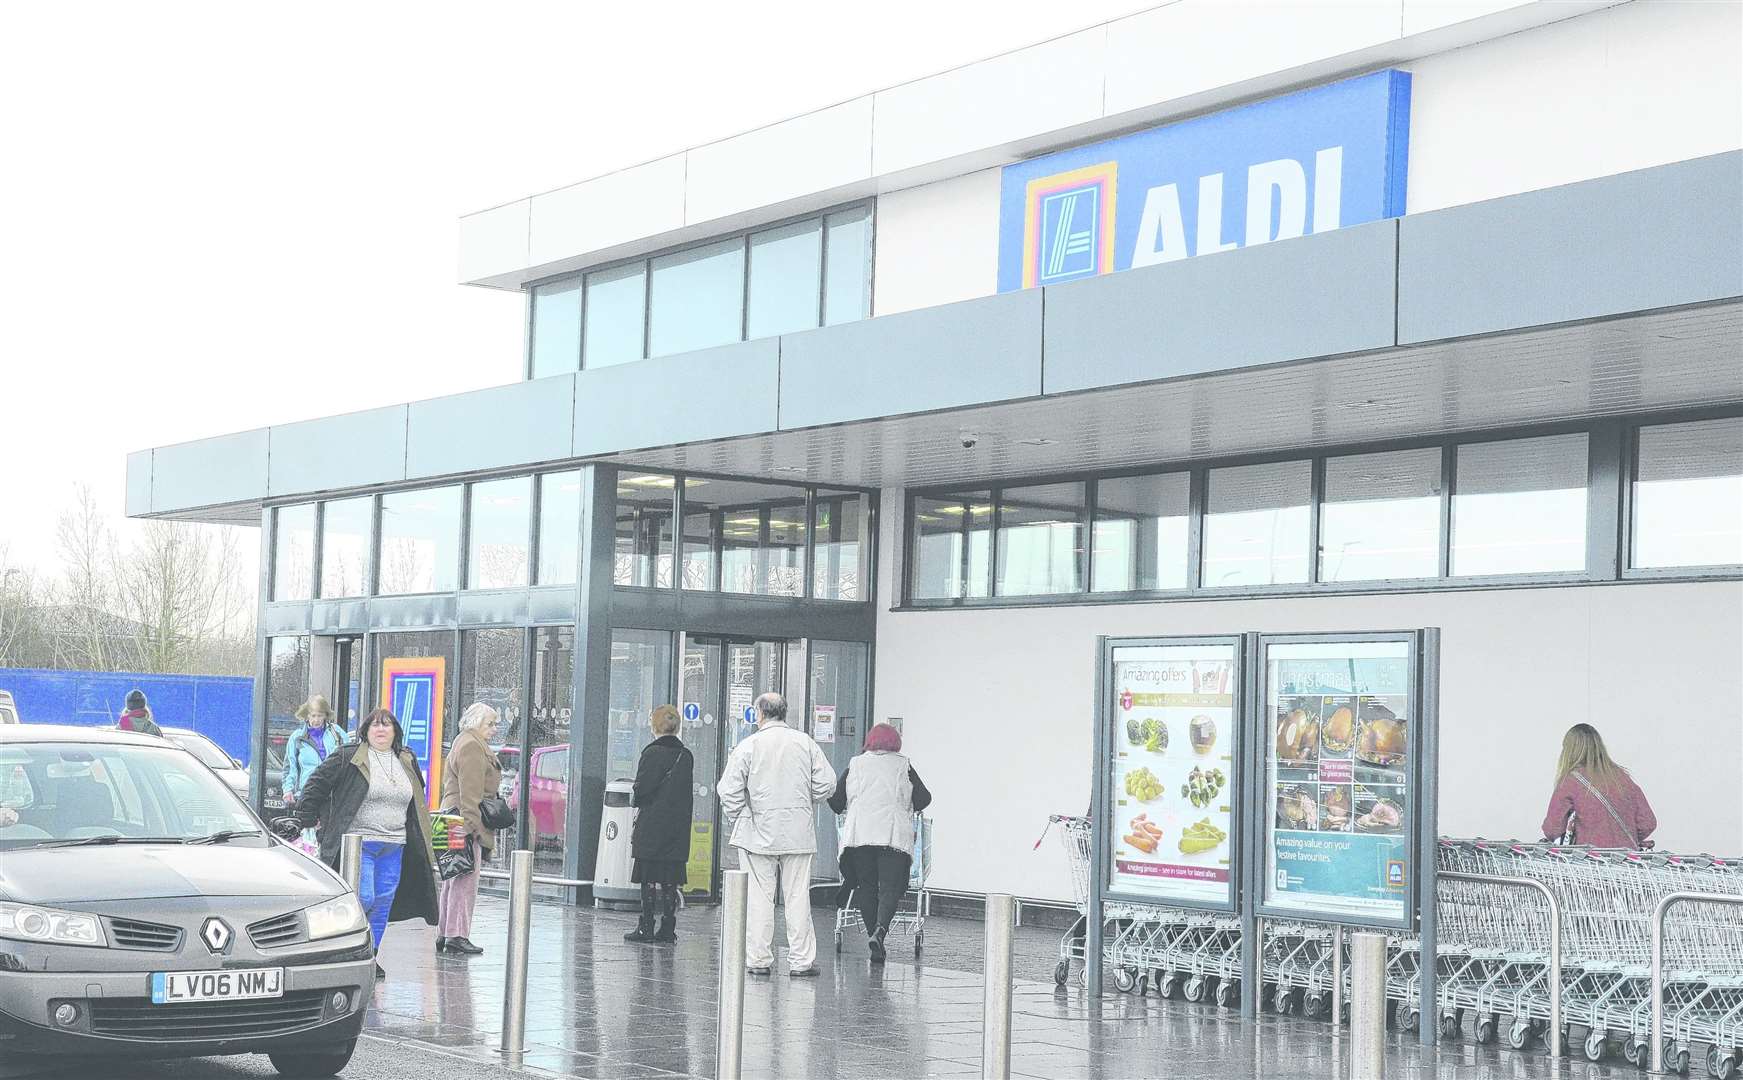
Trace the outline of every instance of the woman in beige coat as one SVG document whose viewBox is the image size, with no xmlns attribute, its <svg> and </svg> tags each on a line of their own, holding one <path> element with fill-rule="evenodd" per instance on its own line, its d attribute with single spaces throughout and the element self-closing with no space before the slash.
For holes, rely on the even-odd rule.
<svg viewBox="0 0 1743 1080">
<path fill-rule="evenodd" d="M 483 799 L 498 795 L 502 773 L 501 763 L 489 745 L 496 737 L 500 722 L 498 711 L 482 703 L 475 703 L 467 708 L 460 719 L 460 731 L 451 745 L 446 760 L 440 805 L 461 815 L 467 836 L 478 842 L 478 864 L 494 849 L 495 835 L 484 827 L 480 807 Z M 436 950 L 474 956 L 484 951 L 468 939 L 480 881 L 477 865 L 472 871 L 442 881 Z"/>
</svg>

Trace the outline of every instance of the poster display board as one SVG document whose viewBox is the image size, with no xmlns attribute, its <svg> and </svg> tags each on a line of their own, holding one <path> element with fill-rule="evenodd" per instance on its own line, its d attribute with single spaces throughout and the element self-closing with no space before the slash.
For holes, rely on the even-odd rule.
<svg viewBox="0 0 1743 1080">
<path fill-rule="evenodd" d="M 1237 772 L 1241 736 L 1238 706 L 1240 640 L 1231 638 L 1172 643 L 1113 644 L 1104 676 L 1107 815 L 1101 829 L 1106 853 L 1104 895 L 1144 902 L 1162 902 L 1232 909 L 1235 903 Z"/>
<path fill-rule="evenodd" d="M 1413 737 L 1418 719 L 1414 644 L 1411 636 L 1351 635 L 1344 639 L 1262 640 L 1263 798 L 1268 819 L 1262 869 L 1265 909 L 1380 924 L 1407 925 L 1412 911 L 1414 805 L 1419 749 Z"/>
</svg>

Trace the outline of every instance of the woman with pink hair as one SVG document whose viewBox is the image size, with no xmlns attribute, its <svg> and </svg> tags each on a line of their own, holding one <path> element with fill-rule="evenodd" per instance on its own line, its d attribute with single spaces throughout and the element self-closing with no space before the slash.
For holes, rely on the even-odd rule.
<svg viewBox="0 0 1743 1080">
<path fill-rule="evenodd" d="M 877 723 L 868 730 L 864 752 L 853 759 L 841 775 L 829 804 L 834 813 L 846 815 L 841 831 L 841 867 L 844 881 L 838 902 L 844 907 L 851 896 L 862 917 L 873 964 L 885 962 L 884 939 L 901 900 L 908 887 L 915 838 L 914 813 L 926 809 L 932 797 L 901 750 L 901 733 L 888 723 Z"/>
</svg>

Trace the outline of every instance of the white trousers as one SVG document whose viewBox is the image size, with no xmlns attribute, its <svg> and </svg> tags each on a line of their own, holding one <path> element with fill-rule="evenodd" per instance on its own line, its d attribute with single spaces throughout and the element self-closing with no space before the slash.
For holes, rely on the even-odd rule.
<svg viewBox="0 0 1743 1080">
<path fill-rule="evenodd" d="M 749 872 L 747 915 L 746 963 L 749 968 L 771 967 L 773 963 L 774 906 L 778 874 L 789 949 L 788 963 L 790 970 L 803 970 L 814 965 L 816 957 L 816 938 L 811 915 L 809 889 L 814 853 L 771 855 L 742 852 L 744 868 Z"/>
</svg>

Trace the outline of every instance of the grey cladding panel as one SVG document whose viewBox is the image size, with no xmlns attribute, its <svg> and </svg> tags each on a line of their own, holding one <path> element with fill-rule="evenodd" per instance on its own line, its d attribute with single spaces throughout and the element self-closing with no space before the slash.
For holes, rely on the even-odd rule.
<svg viewBox="0 0 1743 1080">
<path fill-rule="evenodd" d="M 1032 289 L 784 336 L 781 357 L 781 428 L 790 429 L 974 405 L 1035 396 L 1041 392 L 1041 295 Z"/>
<path fill-rule="evenodd" d="M 151 512 L 156 513 L 261 499 L 267 492 L 268 437 L 266 428 L 158 448 L 152 452 L 151 477 Z"/>
<path fill-rule="evenodd" d="M 406 478 L 429 477 L 563 459 L 570 456 L 574 375 L 561 375 L 412 403 L 409 407 Z"/>
<path fill-rule="evenodd" d="M 126 461 L 126 471 L 124 511 L 127 516 L 142 516 L 151 512 L 151 495 L 153 451 L 147 450 L 128 454 Z"/>
<path fill-rule="evenodd" d="M 1743 296 L 1743 153 L 1732 152 L 1405 218 L 1400 236 L 1399 337 L 1401 345 Z"/>
<path fill-rule="evenodd" d="M 778 340 L 772 338 L 581 372 L 576 376 L 573 454 L 581 456 L 770 432 L 776 427 L 779 361 Z"/>
<path fill-rule="evenodd" d="M 404 480 L 407 405 L 394 406 L 272 427 L 271 436 L 270 495 L 278 497 Z"/>
<path fill-rule="evenodd" d="M 1326 233 L 1138 269 L 1046 289 L 1045 390 L 1048 394 L 1164 379 L 1299 359 L 1389 347 L 1393 344 L 1393 305 L 1396 262 L 1396 222 L 1382 221 Z"/>
</svg>

